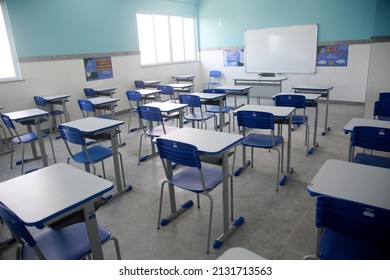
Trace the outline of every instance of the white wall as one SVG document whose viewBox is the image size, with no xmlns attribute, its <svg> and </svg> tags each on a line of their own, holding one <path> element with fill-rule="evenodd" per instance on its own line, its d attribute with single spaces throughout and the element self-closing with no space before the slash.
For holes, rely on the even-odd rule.
<svg viewBox="0 0 390 280">
<path fill-rule="evenodd" d="M 0 103 L 4 108 L 1 112 L 8 112 L 21 110 L 36 107 L 33 98 L 34 95 L 40 95 L 67 94 L 71 95 L 70 101 L 66 104 L 72 120 L 83 117 L 77 105 L 77 100 L 81 98 L 85 98 L 83 91 L 84 87 L 101 88 L 118 88 L 114 97 L 121 98 L 115 111 L 121 111 L 129 108 L 127 99 L 123 93 L 127 90 L 134 89 L 134 80 L 139 79 L 151 80 L 159 79 L 166 83 L 174 83 L 170 76 L 181 74 L 196 74 L 195 83 L 200 83 L 199 88 L 203 82 L 199 79 L 200 71 L 200 62 L 151 67 L 140 67 L 140 58 L 137 54 L 128 56 L 112 56 L 113 74 L 114 78 L 87 82 L 85 78 L 83 59 L 60 60 L 36 62 L 25 62 L 20 64 L 23 81 L 4 83 L 0 83 Z"/>
<path fill-rule="evenodd" d="M 364 116 L 366 118 L 373 118 L 373 114 L 374 102 L 379 98 L 379 93 L 383 91 L 390 91 L 390 43 L 388 42 L 386 43 L 373 43 L 371 48 L 371 52 L 369 68 L 368 79 L 367 91 Z"/>
<path fill-rule="evenodd" d="M 335 88 L 331 91 L 330 100 L 357 102 L 364 102 L 366 93 L 368 68 L 370 57 L 370 44 L 358 44 L 349 46 L 348 67 L 317 67 L 315 74 L 282 74 L 282 76 L 288 77 L 288 80 L 283 82 L 283 91 L 287 92 L 291 91 L 291 87 L 295 85 L 305 84 L 314 85 L 331 85 Z M 233 84 L 233 78 L 257 78 L 257 73 L 245 73 L 245 67 L 223 67 L 223 50 L 201 51 L 201 58 L 203 74 L 203 79 L 207 79 L 208 71 L 215 69 L 223 71 L 223 77 L 221 81 L 224 84 Z M 251 91 L 274 91 L 279 88 L 262 88 L 255 88 Z M 265 93 L 268 97 L 274 93 Z"/>
</svg>

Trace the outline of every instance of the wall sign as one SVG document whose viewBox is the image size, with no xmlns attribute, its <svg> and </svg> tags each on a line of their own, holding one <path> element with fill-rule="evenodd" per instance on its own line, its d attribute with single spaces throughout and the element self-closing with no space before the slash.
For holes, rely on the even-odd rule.
<svg viewBox="0 0 390 280">
<path fill-rule="evenodd" d="M 87 81 L 90 81 L 104 79 L 113 78 L 113 73 L 112 66 L 111 57 L 98 57 L 96 58 L 84 58 L 84 63 L 86 78 Z"/>
</svg>

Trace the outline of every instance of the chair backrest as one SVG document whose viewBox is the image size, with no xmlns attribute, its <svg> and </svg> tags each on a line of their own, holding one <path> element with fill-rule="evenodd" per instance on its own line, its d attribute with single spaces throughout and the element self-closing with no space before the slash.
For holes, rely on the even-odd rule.
<svg viewBox="0 0 390 280">
<path fill-rule="evenodd" d="M 36 245 L 36 241 L 35 240 L 31 234 L 27 229 L 22 220 L 11 210 L 7 207 L 0 203 L 0 216 L 7 226 L 11 232 L 13 236 L 13 237 L 18 238 L 23 241 L 27 243 L 30 247 L 34 247 Z"/>
<path fill-rule="evenodd" d="M 374 118 L 376 118 L 380 120 L 390 120 L 390 100 L 379 100 L 374 103 Z"/>
<path fill-rule="evenodd" d="M 209 74 L 209 77 L 212 78 L 220 78 L 221 76 L 221 71 L 217 70 L 211 70 Z"/>
<path fill-rule="evenodd" d="M 86 117 L 86 113 L 88 114 L 90 112 L 94 114 L 95 116 L 95 108 L 91 101 L 86 99 L 79 99 L 78 102 L 79 107 L 82 112 L 84 117 Z"/>
<path fill-rule="evenodd" d="M 157 88 L 157 90 L 161 90 L 160 95 L 162 94 L 163 95 L 170 95 L 172 97 L 174 95 L 174 91 L 172 86 L 160 85 Z"/>
<path fill-rule="evenodd" d="M 224 94 L 225 92 L 225 90 L 221 89 L 215 89 L 211 88 L 213 89 L 204 89 L 203 92 L 206 93 L 214 93 L 221 94 L 219 93 Z"/>
<path fill-rule="evenodd" d="M 237 123 L 239 127 L 257 129 L 269 129 L 273 131 L 274 129 L 274 117 L 272 113 L 267 112 L 251 111 L 243 110 L 237 112 Z"/>
<path fill-rule="evenodd" d="M 180 94 L 179 97 L 179 102 L 182 104 L 186 104 L 189 106 L 187 107 L 197 108 L 201 108 L 202 104 L 199 96 L 195 95 L 187 94 Z"/>
<path fill-rule="evenodd" d="M 138 106 L 138 110 L 139 118 L 142 120 L 159 122 L 163 122 L 163 120 L 160 109 L 156 107 L 141 105 L 142 106 Z"/>
<path fill-rule="evenodd" d="M 165 139 L 157 138 L 156 143 L 159 153 L 161 159 L 170 161 L 180 165 L 190 167 L 194 167 L 200 169 L 202 168 L 198 150 L 196 146 L 186 143 L 179 142 Z"/>
<path fill-rule="evenodd" d="M 293 94 L 281 94 L 275 96 L 275 106 L 292 107 L 294 107 L 300 109 L 305 109 L 306 107 L 306 100 L 305 96 L 301 95 Z"/>
<path fill-rule="evenodd" d="M 37 106 L 40 107 L 45 107 L 47 106 L 46 102 L 44 98 L 40 96 L 34 96 L 34 100 Z"/>
<path fill-rule="evenodd" d="M 372 127 L 358 126 L 353 128 L 351 141 L 351 145 L 354 147 L 356 146 L 367 149 L 381 151 L 390 152 L 390 129 L 388 128 Z"/>
<path fill-rule="evenodd" d="M 139 89 L 145 89 L 145 85 L 143 81 L 139 80 L 135 80 L 134 83 L 136 88 Z"/>
<path fill-rule="evenodd" d="M 65 142 L 67 145 L 67 142 L 78 145 L 86 146 L 86 143 L 85 139 L 82 134 L 78 129 L 66 126 L 59 124 L 58 127 L 58 129 L 62 138 Z"/>
<path fill-rule="evenodd" d="M 127 97 L 128 101 L 141 102 L 142 102 L 142 98 L 140 92 L 136 91 L 126 91 L 125 93 Z"/>
<path fill-rule="evenodd" d="M 390 100 L 390 92 L 382 92 L 380 93 L 379 94 L 379 100 Z"/>
<path fill-rule="evenodd" d="M 97 97 L 99 96 L 97 95 L 95 90 L 91 88 L 84 88 L 84 92 L 86 97 L 88 98 L 92 98 Z"/>
<path fill-rule="evenodd" d="M 14 124 L 12 120 L 11 120 L 9 116 L 5 115 L 0 113 L 1 118 L 3 121 L 5 125 L 8 129 L 14 130 L 16 129 Z"/>
<path fill-rule="evenodd" d="M 390 246 L 390 211 L 382 208 L 337 198 L 326 196 L 320 196 L 317 198 L 316 217 L 316 226 L 320 228 L 326 228 L 343 235 L 371 243 L 375 243 L 382 245 Z"/>
</svg>

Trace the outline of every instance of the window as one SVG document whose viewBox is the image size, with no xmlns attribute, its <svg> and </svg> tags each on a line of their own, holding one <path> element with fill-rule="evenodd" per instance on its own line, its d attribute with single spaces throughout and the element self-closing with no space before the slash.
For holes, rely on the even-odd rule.
<svg viewBox="0 0 390 280">
<path fill-rule="evenodd" d="M 13 38 L 5 2 L 4 0 L 0 0 L 0 62 L 0 82 L 7 81 L 20 80 L 20 75 L 17 57 L 13 41 Z"/>
<path fill-rule="evenodd" d="M 137 21 L 139 44 L 141 55 L 141 65 L 170 63 L 175 62 L 195 61 L 197 58 L 196 37 L 195 26 L 195 19 L 190 17 L 160 15 L 148 14 L 137 14 Z"/>
</svg>

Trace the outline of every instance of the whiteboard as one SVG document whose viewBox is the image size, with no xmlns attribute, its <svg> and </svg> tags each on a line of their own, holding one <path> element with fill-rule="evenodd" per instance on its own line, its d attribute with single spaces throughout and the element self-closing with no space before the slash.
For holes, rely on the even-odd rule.
<svg viewBox="0 0 390 280">
<path fill-rule="evenodd" d="M 308 25 L 301 25 L 281 27 L 276 27 L 263 29 L 245 30 L 245 62 L 246 72 L 267 73 L 315 73 L 317 46 L 317 32 L 318 28 L 317 24 L 312 24 Z"/>
</svg>

